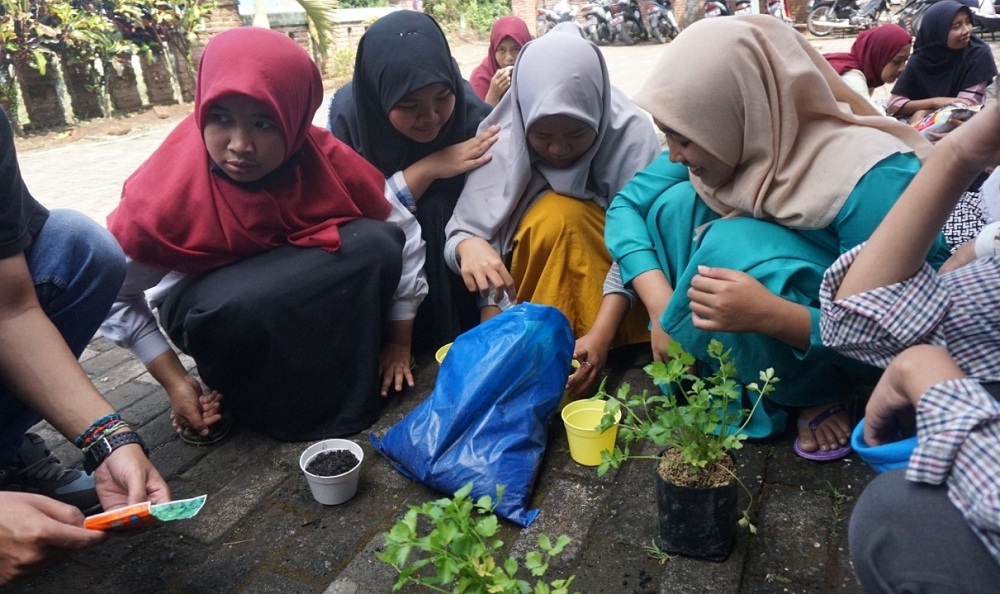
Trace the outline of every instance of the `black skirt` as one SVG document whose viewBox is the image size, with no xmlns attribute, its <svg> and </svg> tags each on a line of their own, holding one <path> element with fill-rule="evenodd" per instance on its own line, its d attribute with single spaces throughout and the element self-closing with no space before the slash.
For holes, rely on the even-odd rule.
<svg viewBox="0 0 1000 594">
<path fill-rule="evenodd" d="M 371 426 L 378 419 L 383 403 L 379 393 L 378 359 L 393 296 L 401 275 L 404 234 L 396 225 L 362 218 L 341 226 L 342 247 L 332 254 L 320 249 L 285 246 L 203 275 L 172 294 L 160 305 L 160 319 L 167 333 L 180 349 L 194 358 L 203 382 L 222 393 L 224 404 L 236 419 L 283 441 L 304 441 L 354 434 Z"/>
</svg>

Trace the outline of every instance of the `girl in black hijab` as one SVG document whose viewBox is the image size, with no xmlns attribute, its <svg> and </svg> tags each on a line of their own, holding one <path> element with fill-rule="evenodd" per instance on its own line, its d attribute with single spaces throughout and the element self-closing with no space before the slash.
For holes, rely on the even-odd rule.
<svg viewBox="0 0 1000 594">
<path fill-rule="evenodd" d="M 983 103 L 986 87 L 998 73 L 990 46 L 972 34 L 971 9 L 955 0 L 942 0 L 929 7 L 923 16 L 917 36 L 914 51 L 892 91 L 886 114 L 894 117 L 911 116 L 911 122 L 919 122 L 927 113 L 952 104 L 979 105 Z"/>
<path fill-rule="evenodd" d="M 475 296 L 443 262 L 444 229 L 465 183 L 465 173 L 487 162 L 499 127 L 492 127 L 477 136 L 476 129 L 491 108 L 476 97 L 459 71 L 442 30 L 430 16 L 415 11 L 398 11 L 381 18 L 369 27 L 358 45 L 353 81 L 336 92 L 330 104 L 329 127 L 335 136 L 355 149 L 382 172 L 395 193 L 416 214 L 427 249 L 426 271 L 430 292 L 418 311 L 413 336 L 415 350 L 426 350 L 452 341 L 459 334 L 480 321 Z"/>
</svg>

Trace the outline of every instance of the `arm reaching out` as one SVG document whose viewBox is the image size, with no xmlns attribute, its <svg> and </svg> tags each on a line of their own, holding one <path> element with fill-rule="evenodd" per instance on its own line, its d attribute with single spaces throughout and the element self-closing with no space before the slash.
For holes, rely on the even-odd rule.
<svg viewBox="0 0 1000 594">
<path fill-rule="evenodd" d="M 1000 161 L 1000 111 L 994 106 L 989 106 L 969 120 L 969 125 L 963 125 L 950 133 L 936 145 L 929 158 L 868 241 L 847 273 L 834 299 L 841 299 L 910 278 L 920 266 L 962 193 L 979 173 L 987 167 Z"/>
</svg>

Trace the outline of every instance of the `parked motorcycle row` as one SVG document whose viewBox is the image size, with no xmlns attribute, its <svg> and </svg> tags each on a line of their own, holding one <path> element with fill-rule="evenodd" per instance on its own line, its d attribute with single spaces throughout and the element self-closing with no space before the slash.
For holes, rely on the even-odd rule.
<svg viewBox="0 0 1000 594">
<path fill-rule="evenodd" d="M 638 41 L 652 38 L 659 43 L 663 43 L 669 39 L 673 39 L 681 30 L 674 13 L 672 0 L 654 0 L 648 10 L 644 21 L 638 0 L 590 0 L 579 12 L 585 34 L 596 44 L 603 45 L 619 41 L 627 45 L 632 45 Z M 577 21 L 578 10 L 565 0 L 561 0 L 550 9 L 543 7 L 536 9 L 536 29 L 538 35 L 543 35 L 560 22 Z"/>
<path fill-rule="evenodd" d="M 659 43 L 663 43 L 677 36 L 681 29 L 674 12 L 673 0 L 653 0 L 648 7 L 644 23 L 639 0 L 590 0 L 579 11 L 566 0 L 560 0 L 551 9 L 542 7 L 536 9 L 536 29 L 538 35 L 543 35 L 560 22 L 583 21 L 582 25 L 585 33 L 595 44 L 603 45 L 619 41 L 630 46 L 640 40 L 652 39 Z M 705 17 L 713 17 L 754 12 L 750 0 L 734 0 L 734 10 L 730 10 L 728 0 L 706 0 L 703 7 Z M 767 0 L 768 13 L 790 24 L 794 21 L 788 13 L 786 0 Z M 857 0 L 818 0 L 827 3 Z"/>
<path fill-rule="evenodd" d="M 889 0 L 809 0 L 806 9 L 806 27 L 814 36 L 826 36 L 835 30 L 848 31 L 859 31 L 887 23 L 896 23 L 914 34 L 918 30 L 920 21 L 926 9 L 939 0 L 903 0 L 896 11 Z M 996 15 L 992 0 L 981 0 L 978 9 L 973 7 L 973 24 L 988 31 L 1000 30 L 1000 18 Z"/>
</svg>

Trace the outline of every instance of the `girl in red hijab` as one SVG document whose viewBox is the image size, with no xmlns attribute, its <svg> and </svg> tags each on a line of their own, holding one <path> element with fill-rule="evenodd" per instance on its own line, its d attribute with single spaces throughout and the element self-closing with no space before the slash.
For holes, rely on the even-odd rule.
<svg viewBox="0 0 1000 594">
<path fill-rule="evenodd" d="M 134 352 L 168 392 L 175 426 L 185 441 L 208 444 L 224 434 L 223 405 L 237 418 L 281 440 L 298 441 L 356 433 L 374 423 L 381 409 L 381 395 L 412 381 L 409 344 L 413 316 L 427 289 L 423 274 L 424 248 L 415 219 L 387 188 L 379 171 L 323 129 L 310 124 L 324 94 L 319 71 L 303 49 L 285 35 L 265 29 L 246 27 L 223 32 L 210 41 L 201 58 L 194 111 L 125 183 L 121 202 L 107 222 L 129 259 L 125 283 L 101 332 Z M 158 328 L 150 308 L 159 308 L 159 322 L 178 348 L 194 358 L 201 381 L 189 374 Z"/>
<path fill-rule="evenodd" d="M 851 88 L 863 96 L 870 99 L 875 89 L 883 85 L 895 82 L 903 71 L 912 49 L 912 36 L 903 28 L 894 24 L 888 24 L 863 31 L 858 35 L 849 53 L 834 53 L 824 54 L 825 58 Z M 872 103 L 881 113 L 885 113 L 885 107 Z"/>
<path fill-rule="evenodd" d="M 510 15 L 499 18 L 491 29 L 489 52 L 480 64 L 474 70 L 470 79 L 470 83 L 475 93 L 488 104 L 495 106 L 510 87 L 513 66 L 520 50 L 531 38 L 527 25 L 517 16 Z"/>
</svg>

